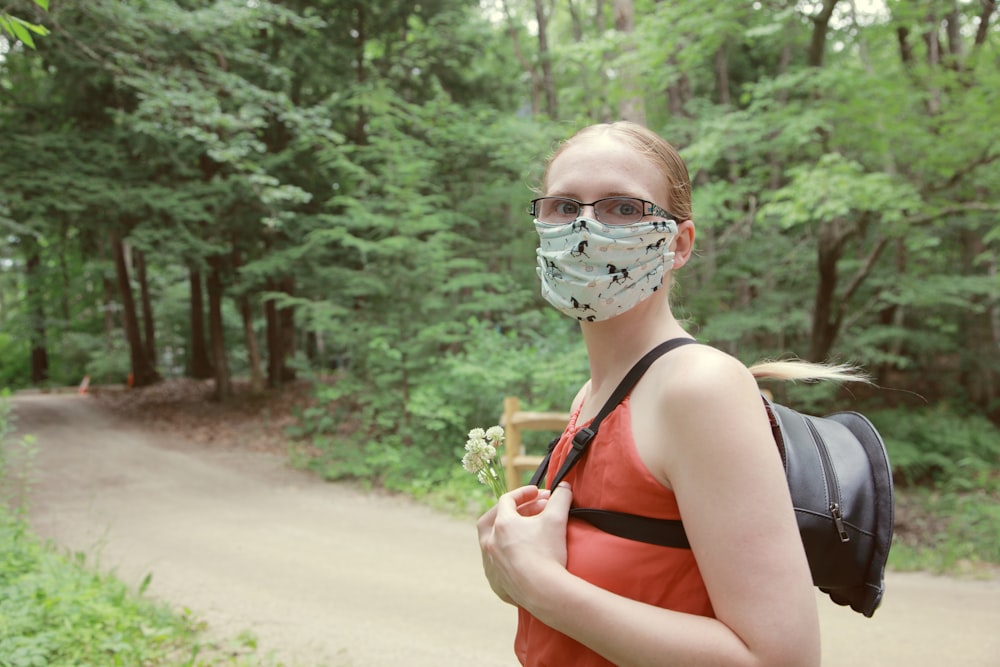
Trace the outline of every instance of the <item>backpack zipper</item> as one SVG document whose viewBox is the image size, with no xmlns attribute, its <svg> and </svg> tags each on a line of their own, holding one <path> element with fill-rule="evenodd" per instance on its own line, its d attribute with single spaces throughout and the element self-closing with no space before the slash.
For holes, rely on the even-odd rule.
<svg viewBox="0 0 1000 667">
<path fill-rule="evenodd" d="M 828 449 L 811 421 L 805 418 L 806 423 L 820 456 L 829 496 L 829 503 L 828 508 L 841 542 L 845 543 L 850 541 L 843 519 L 839 487 L 839 483 L 834 470 Z"/>
</svg>

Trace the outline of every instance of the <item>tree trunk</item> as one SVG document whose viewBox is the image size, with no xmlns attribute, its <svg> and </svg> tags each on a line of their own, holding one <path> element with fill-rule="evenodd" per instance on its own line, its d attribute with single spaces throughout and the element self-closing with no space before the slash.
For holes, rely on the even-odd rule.
<svg viewBox="0 0 1000 667">
<path fill-rule="evenodd" d="M 825 46 L 827 34 L 829 30 L 829 23 L 838 0 L 823 0 L 823 5 L 819 15 L 812 18 L 813 24 L 813 28 L 808 57 L 808 64 L 813 67 L 818 67 L 822 66 L 825 52 Z"/>
<path fill-rule="evenodd" d="M 209 331 L 215 382 L 215 400 L 224 401 L 232 397 L 233 393 L 226 353 L 222 312 L 222 302 L 223 290 L 220 272 L 221 268 L 221 261 L 217 256 L 209 259 L 210 269 L 207 281 L 207 288 L 209 304 Z"/>
<path fill-rule="evenodd" d="M 542 73 L 541 83 L 545 101 L 545 112 L 550 119 L 558 119 L 558 101 L 552 69 L 551 56 L 548 46 L 547 35 L 548 17 L 545 9 L 543 0 L 534 1 L 538 31 L 538 47 Z"/>
<path fill-rule="evenodd" d="M 541 104 L 540 99 L 542 86 L 536 69 L 524 54 L 519 40 L 519 24 L 511 13 L 509 5 L 505 0 L 501 3 L 506 19 L 514 55 L 531 81 L 531 108 L 532 116 L 537 116 L 541 110 Z"/>
<path fill-rule="evenodd" d="M 295 354 L 295 347 L 294 309 L 290 307 L 278 309 L 274 299 L 269 299 L 265 304 L 265 311 L 267 327 L 268 361 L 268 385 L 272 387 L 279 387 L 285 382 L 294 380 L 296 376 L 295 370 L 287 366 L 287 360 Z M 294 278 L 285 278 L 279 282 L 269 281 L 269 289 L 273 291 L 279 291 L 289 294 L 294 294 Z"/>
<path fill-rule="evenodd" d="M 974 48 L 978 50 L 985 42 L 989 31 L 989 26 L 992 16 L 996 10 L 997 4 L 996 0 L 982 0 L 982 10 L 979 16 L 979 21 L 974 44 Z"/>
<path fill-rule="evenodd" d="M 111 240 L 114 257 L 119 296 L 122 307 L 122 319 L 130 351 L 132 374 L 132 386 L 137 387 L 149 386 L 157 382 L 160 378 L 155 369 L 146 356 L 138 321 L 125 253 L 124 241 L 113 233 Z"/>
<path fill-rule="evenodd" d="M 880 311 L 879 316 L 880 324 L 899 330 L 905 325 L 906 312 L 901 304 L 893 303 Z M 895 259 L 894 268 L 896 275 L 901 276 L 907 275 L 908 255 L 904 238 L 898 238 L 893 241 Z M 889 357 L 899 358 L 904 353 L 902 341 L 898 337 L 886 346 Z M 896 365 L 893 361 L 882 364 L 878 376 L 883 377 Z"/>
<path fill-rule="evenodd" d="M 190 296 L 190 337 L 189 373 L 192 378 L 199 379 L 205 379 L 213 377 L 214 373 L 208 348 L 206 344 L 204 309 L 201 274 L 199 270 L 191 268 L 189 272 Z"/>
<path fill-rule="evenodd" d="M 250 298 L 245 294 L 239 298 L 240 309 L 244 326 L 245 342 L 248 354 L 251 377 L 251 392 L 255 394 L 263 393 L 265 386 L 265 381 L 261 367 L 261 357 L 253 325 L 253 316 Z"/>
<path fill-rule="evenodd" d="M 669 84 L 666 91 L 667 99 L 667 107 L 671 116 L 684 117 L 688 115 L 685 108 L 686 104 L 691 98 L 691 90 L 690 81 L 685 73 L 679 70 L 677 62 L 676 54 L 672 54 L 668 59 L 667 63 L 670 69 L 678 72 L 675 79 Z"/>
<path fill-rule="evenodd" d="M 283 347 L 281 343 L 280 324 L 277 307 L 274 298 L 269 298 L 265 303 L 266 338 L 268 353 L 267 380 L 268 386 L 275 388 L 282 385 L 282 369 L 284 365 Z M 269 291 L 277 291 L 277 285 L 271 279 L 268 286 Z"/>
<path fill-rule="evenodd" d="M 960 14 L 957 5 L 953 5 L 946 18 L 945 29 L 948 42 L 948 54 L 958 59 L 962 54 L 962 42 L 960 22 Z"/>
<path fill-rule="evenodd" d="M 914 61 L 912 46 L 909 39 L 909 28 L 902 26 L 897 28 L 896 32 L 901 61 L 905 66 L 909 67 Z"/>
<path fill-rule="evenodd" d="M 579 66 L 580 81 L 579 85 L 587 108 L 587 115 L 594 122 L 609 122 L 611 118 L 611 111 L 606 101 L 607 81 L 606 68 L 607 55 L 601 54 L 602 65 L 595 69 L 591 63 L 581 62 Z M 604 28 L 603 5 L 605 0 L 597 0 L 595 17 L 592 22 L 585 18 L 583 9 L 572 0 L 568 0 L 574 44 L 583 45 L 586 35 L 585 26 L 593 23 L 594 34 L 603 34 Z"/>
<path fill-rule="evenodd" d="M 38 247 L 34 240 L 24 240 L 26 252 L 26 295 L 29 306 L 30 330 L 31 380 L 32 384 L 40 384 L 49 380 L 49 363 L 47 351 L 47 332 L 44 302 L 44 289 L 40 286 L 41 278 L 39 274 L 41 265 L 41 260 Z"/>
<path fill-rule="evenodd" d="M 68 329 L 72 320 L 70 302 L 70 295 L 73 293 L 66 254 L 67 250 L 70 246 L 66 226 L 62 226 L 61 233 L 59 257 L 60 271 L 62 282 L 62 293 L 60 299 L 60 308 L 63 320 L 63 329 Z"/>
<path fill-rule="evenodd" d="M 987 314 L 991 338 L 986 357 L 995 361 L 985 369 L 986 379 L 984 406 L 997 406 L 997 400 L 1000 396 L 1000 369 L 996 360 L 1000 359 L 1000 295 L 994 293 L 987 299 Z M 987 275 L 995 285 L 1000 279 L 1000 272 L 998 272 L 998 257 L 996 251 L 991 251 L 988 256 L 987 263 Z M 994 414 L 1000 413 L 1000 407 L 994 407 Z"/>
<path fill-rule="evenodd" d="M 367 78 L 366 47 L 367 37 L 367 9 L 365 3 L 356 3 L 357 19 L 354 30 L 356 43 L 355 48 L 356 56 L 355 60 L 356 78 L 360 89 L 364 89 Z M 368 110 L 360 103 L 357 107 L 357 116 L 353 133 L 352 142 L 357 145 L 367 145 L 368 141 Z"/>
<path fill-rule="evenodd" d="M 281 337 L 283 366 L 281 370 L 283 381 L 295 381 L 296 373 L 292 367 L 288 366 L 287 361 L 295 356 L 296 351 L 295 334 L 294 307 L 289 306 L 278 310 L 280 322 L 279 330 Z M 289 277 L 282 281 L 281 286 L 284 293 L 291 295 L 295 294 L 295 278 Z"/>
<path fill-rule="evenodd" d="M 819 280 L 815 297 L 809 360 L 822 361 L 827 358 L 835 340 L 839 326 L 835 303 L 838 280 L 837 264 L 843 253 L 846 235 L 840 231 L 840 223 L 822 223 L 817 243 Z"/>
<path fill-rule="evenodd" d="M 155 367 L 157 360 L 155 337 L 155 325 L 149 290 L 144 252 L 133 248 L 133 254 L 140 294 L 140 301 L 142 312 L 145 354 L 150 363 Z"/>
<path fill-rule="evenodd" d="M 715 55 L 715 73 L 719 104 L 725 107 L 729 107 L 731 103 L 727 49 L 725 44 L 718 46 Z"/>
<path fill-rule="evenodd" d="M 926 17 L 926 28 L 923 36 L 927 51 L 927 63 L 933 71 L 941 65 L 941 48 L 939 19 L 932 9 Z M 936 116 L 940 114 L 942 109 L 942 96 L 941 89 L 935 85 L 931 85 L 928 89 L 928 93 L 925 104 L 929 115 Z"/>
<path fill-rule="evenodd" d="M 104 263 L 106 259 L 106 251 L 105 244 L 99 241 L 98 244 L 98 254 L 102 268 L 103 307 L 104 323 L 105 345 L 106 351 L 110 353 L 114 348 L 115 330 L 114 306 L 115 296 L 115 285 L 108 272 L 104 267 Z"/>
<path fill-rule="evenodd" d="M 625 94 L 619 105 L 620 117 L 642 125 L 646 125 L 646 117 L 641 83 L 638 79 L 634 67 L 628 67 L 622 73 Z M 635 9 L 633 0 L 614 0 L 615 29 L 623 36 L 626 44 L 625 51 L 630 53 L 634 52 L 633 37 L 635 25 Z"/>
</svg>

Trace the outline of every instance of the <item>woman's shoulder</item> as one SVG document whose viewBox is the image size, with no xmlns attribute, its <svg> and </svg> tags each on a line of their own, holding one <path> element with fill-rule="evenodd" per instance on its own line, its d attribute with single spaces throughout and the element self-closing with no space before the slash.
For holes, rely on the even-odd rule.
<svg viewBox="0 0 1000 667">
<path fill-rule="evenodd" d="M 715 415 L 750 415 L 759 411 L 763 414 L 759 388 L 753 374 L 743 362 L 728 353 L 706 345 L 687 345 L 665 356 L 652 366 L 640 399 L 645 413 L 653 415 L 661 428 L 713 421 Z"/>
<path fill-rule="evenodd" d="M 634 418 L 633 426 L 640 455 L 654 476 L 668 487 L 674 488 L 673 480 L 693 466 L 700 465 L 701 455 L 707 455 L 711 459 L 730 457 L 736 449 L 743 447 L 750 436 L 755 442 L 766 436 L 766 416 L 755 379 L 746 366 L 738 359 L 720 350 L 705 345 L 687 345 L 664 357 L 651 367 L 647 386 L 633 398 Z"/>
<path fill-rule="evenodd" d="M 706 400 L 731 399 L 733 395 L 748 392 L 757 393 L 756 380 L 748 367 L 737 358 L 719 349 L 706 345 L 687 345 L 677 350 L 668 364 L 653 365 L 661 399 L 671 401 L 679 400 L 684 403 Z"/>
</svg>

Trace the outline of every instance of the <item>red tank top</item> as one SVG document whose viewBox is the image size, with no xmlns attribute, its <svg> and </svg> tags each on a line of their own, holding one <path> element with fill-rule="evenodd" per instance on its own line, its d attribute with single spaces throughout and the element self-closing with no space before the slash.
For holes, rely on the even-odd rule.
<svg viewBox="0 0 1000 667">
<path fill-rule="evenodd" d="M 652 545 L 610 535 L 581 520 L 570 518 L 567 530 L 568 570 L 575 575 L 605 589 L 629 598 L 672 610 L 705 616 L 714 616 L 705 587 L 691 550 Z M 566 479 L 573 488 L 573 506 L 611 510 L 665 519 L 680 519 L 675 494 L 656 480 L 639 457 L 632 436 L 629 402 L 627 397 L 602 423 L 586 454 L 567 475 Z M 605 667 L 614 665 L 580 643 L 552 629 L 521 608 L 515 642 L 515 652 L 522 665 L 533 667 Z M 565 458 L 573 437 L 585 424 L 577 426 L 578 406 L 555 449 L 548 470 L 549 483 Z"/>
</svg>

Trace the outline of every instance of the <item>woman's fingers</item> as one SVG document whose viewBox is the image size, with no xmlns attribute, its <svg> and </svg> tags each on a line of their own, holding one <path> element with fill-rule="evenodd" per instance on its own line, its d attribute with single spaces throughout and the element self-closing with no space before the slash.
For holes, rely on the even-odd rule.
<svg viewBox="0 0 1000 667">
<path fill-rule="evenodd" d="M 561 482 L 557 487 L 550 495 L 547 505 L 551 508 L 550 511 L 555 514 L 561 516 L 568 516 L 572 501 L 572 491 L 570 485 L 566 482 Z"/>
</svg>

